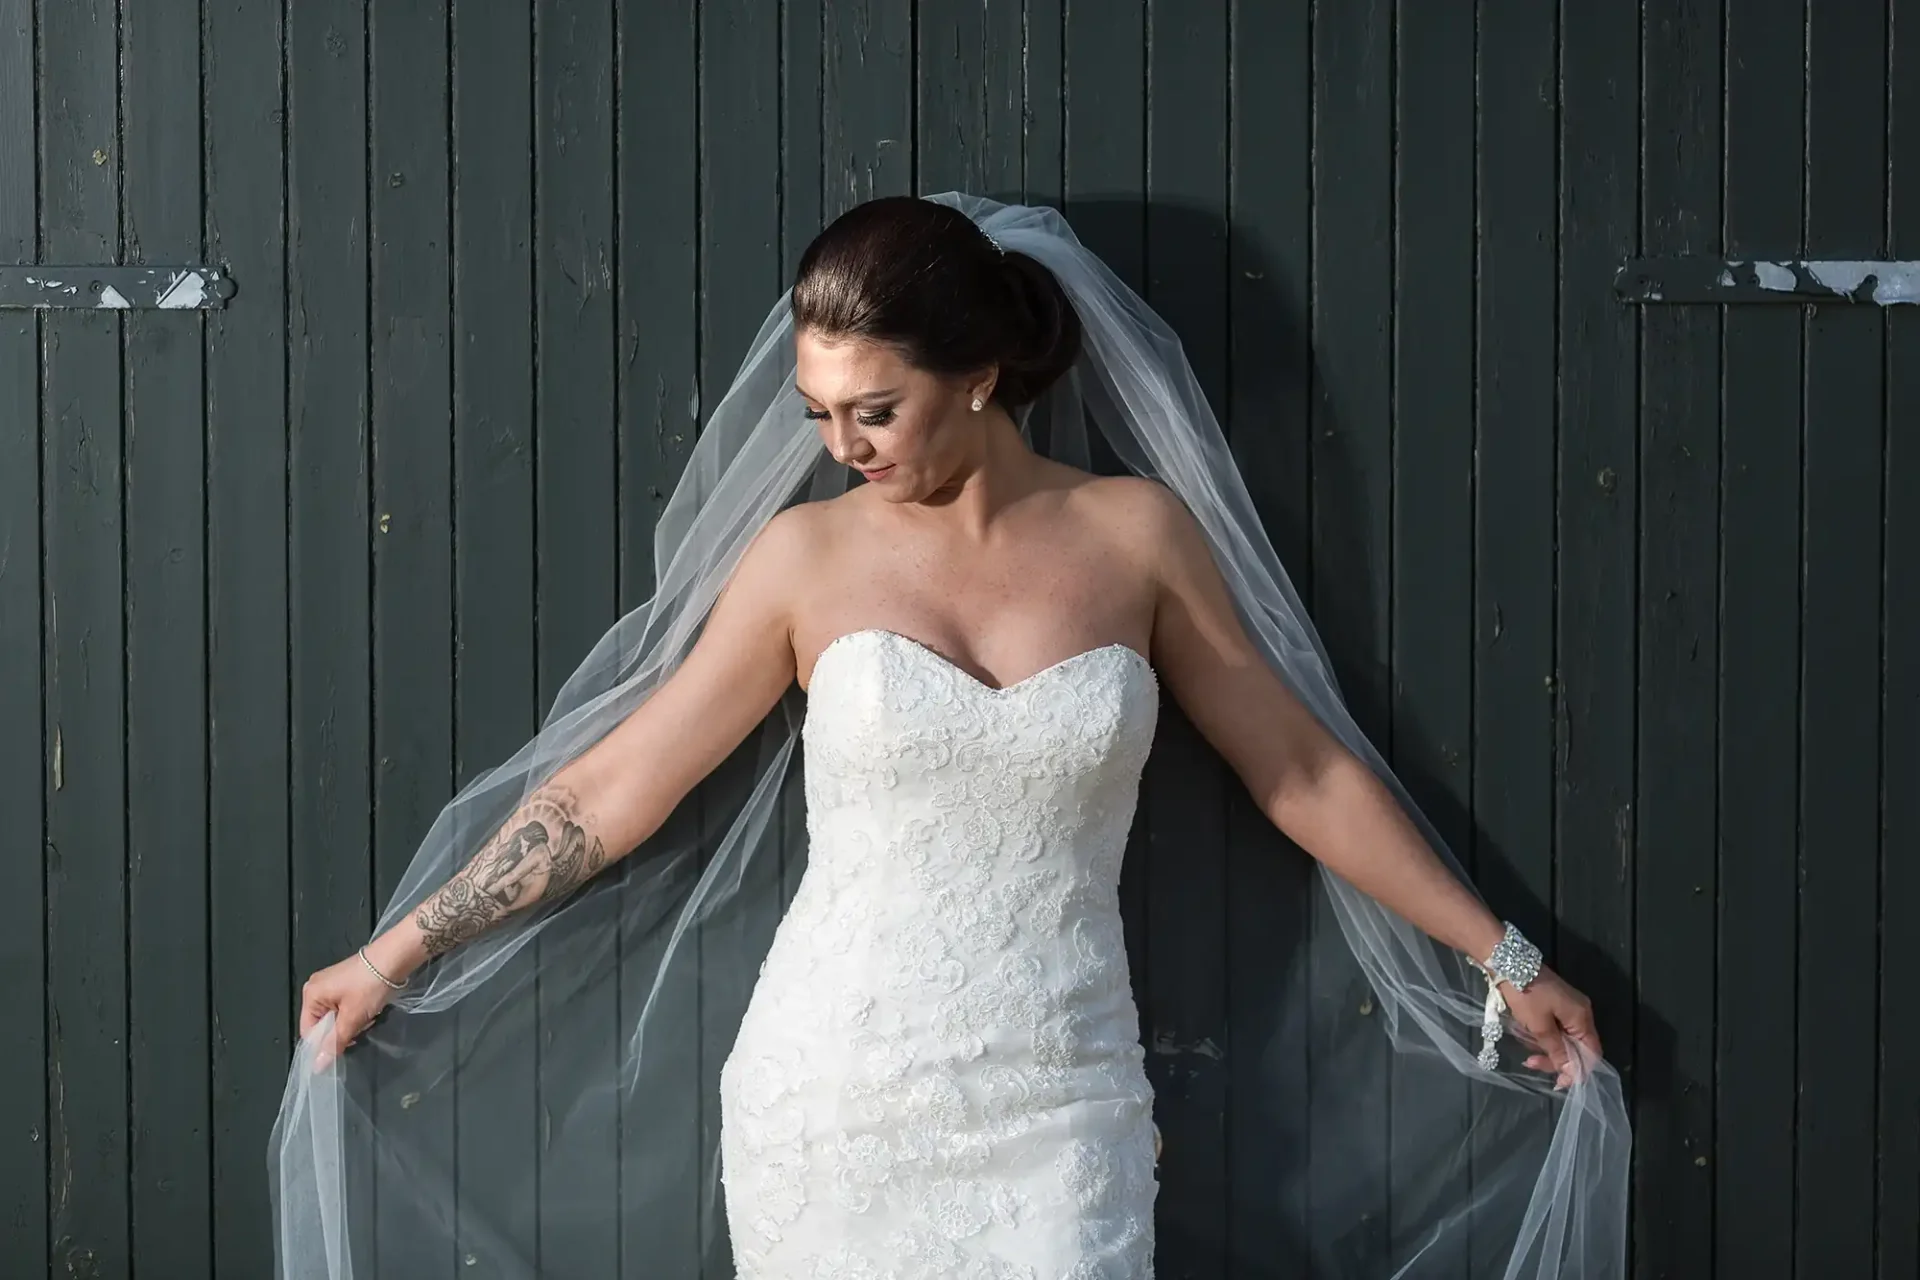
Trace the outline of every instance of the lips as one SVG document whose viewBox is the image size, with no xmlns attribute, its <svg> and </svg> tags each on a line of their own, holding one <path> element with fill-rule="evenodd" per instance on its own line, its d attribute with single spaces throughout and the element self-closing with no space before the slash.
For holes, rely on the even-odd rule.
<svg viewBox="0 0 1920 1280">
<path fill-rule="evenodd" d="M 861 472 L 864 478 L 870 482 L 883 479 L 892 472 L 897 464 L 889 464 L 886 466 L 874 469 L 860 468 Z"/>
</svg>

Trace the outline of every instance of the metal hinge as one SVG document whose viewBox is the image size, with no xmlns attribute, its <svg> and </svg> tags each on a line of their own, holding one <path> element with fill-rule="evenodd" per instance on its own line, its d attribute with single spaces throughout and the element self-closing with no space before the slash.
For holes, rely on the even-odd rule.
<svg viewBox="0 0 1920 1280">
<path fill-rule="evenodd" d="M 1829 303 L 1838 301 L 1884 305 L 1920 304 L 1920 261 L 1810 260 L 1759 260 L 1684 257 L 1628 260 L 1615 277 L 1615 290 L 1623 301 L 1647 304 Z"/>
<path fill-rule="evenodd" d="M 115 309 L 197 310 L 222 308 L 235 291 L 233 281 L 223 270 L 211 267 L 60 266 L 0 265 L 0 309 Z"/>
</svg>

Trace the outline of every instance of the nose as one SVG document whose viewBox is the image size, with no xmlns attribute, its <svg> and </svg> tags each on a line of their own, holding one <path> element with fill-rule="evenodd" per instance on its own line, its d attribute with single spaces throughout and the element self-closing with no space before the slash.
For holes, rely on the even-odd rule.
<svg viewBox="0 0 1920 1280">
<path fill-rule="evenodd" d="M 837 414 L 822 422 L 826 446 L 836 461 L 842 465 L 856 465 L 872 456 L 872 449 L 861 436 L 853 423 Z"/>
</svg>

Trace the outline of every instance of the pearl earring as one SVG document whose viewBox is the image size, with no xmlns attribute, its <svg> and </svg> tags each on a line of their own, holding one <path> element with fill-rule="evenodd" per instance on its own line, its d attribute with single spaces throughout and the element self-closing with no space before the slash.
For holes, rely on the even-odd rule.
<svg viewBox="0 0 1920 1280">
<path fill-rule="evenodd" d="M 980 411 L 984 406 L 982 398 L 976 396 L 971 403 L 972 410 L 976 412 Z"/>
</svg>

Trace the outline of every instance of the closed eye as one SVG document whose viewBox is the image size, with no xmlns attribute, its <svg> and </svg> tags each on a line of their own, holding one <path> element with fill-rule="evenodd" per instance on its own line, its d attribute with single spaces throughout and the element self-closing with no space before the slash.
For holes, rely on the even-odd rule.
<svg viewBox="0 0 1920 1280">
<path fill-rule="evenodd" d="M 894 420 L 895 412 L 891 407 L 886 409 L 871 411 L 857 415 L 857 421 L 864 426 L 874 427 L 883 426 Z M 830 411 L 816 410 L 809 407 L 803 410 L 804 417 L 811 421 L 827 421 L 831 416 Z"/>
</svg>

